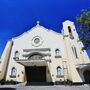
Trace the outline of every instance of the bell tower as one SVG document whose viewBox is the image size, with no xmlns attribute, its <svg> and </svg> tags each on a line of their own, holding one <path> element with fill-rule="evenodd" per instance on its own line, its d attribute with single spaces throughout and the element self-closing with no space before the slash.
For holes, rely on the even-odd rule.
<svg viewBox="0 0 90 90">
<path fill-rule="evenodd" d="M 77 47 L 78 47 L 77 41 L 79 38 L 78 37 L 78 33 L 77 35 L 76 29 L 74 23 L 68 20 L 64 22 L 63 23 L 63 27 L 62 31 L 63 35 L 64 39 L 63 37 L 65 46 L 66 49 L 67 57 L 68 68 L 68 71 L 69 75 L 68 73 L 69 77 L 68 75 L 69 80 L 73 81 L 74 82 L 82 82 L 82 81 L 79 75 L 75 65 L 76 65 L 79 60 L 77 59 L 79 59 L 78 56 L 79 56 L 78 52 L 80 52 Z"/>
<path fill-rule="evenodd" d="M 74 24 L 75 23 L 68 20 L 64 22 L 63 23 L 63 30 L 62 28 L 63 35 L 64 37 L 68 37 L 73 40 L 78 39 L 78 35 L 76 31 L 76 29 Z"/>
</svg>

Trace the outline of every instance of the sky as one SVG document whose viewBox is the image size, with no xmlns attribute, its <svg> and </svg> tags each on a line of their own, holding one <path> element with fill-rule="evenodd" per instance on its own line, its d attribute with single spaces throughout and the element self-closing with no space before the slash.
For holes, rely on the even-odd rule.
<svg viewBox="0 0 90 90">
<path fill-rule="evenodd" d="M 36 21 L 40 21 L 40 24 L 44 26 L 49 29 L 52 29 L 57 32 L 60 32 L 62 28 L 62 22 L 64 22 L 66 20 L 70 20 L 76 23 L 76 16 L 79 16 L 82 9 L 86 9 L 90 7 L 90 0 L 0 0 L 0 56 L 1 56 L 7 42 L 9 40 L 14 37 L 18 36 L 27 31 L 31 28 L 36 25 Z M 90 57 L 90 50 L 88 50 L 88 54 Z"/>
</svg>

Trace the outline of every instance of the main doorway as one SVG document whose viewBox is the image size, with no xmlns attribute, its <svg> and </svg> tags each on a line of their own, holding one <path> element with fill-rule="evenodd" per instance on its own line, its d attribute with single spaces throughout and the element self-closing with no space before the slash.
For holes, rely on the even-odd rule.
<svg viewBox="0 0 90 90">
<path fill-rule="evenodd" d="M 31 67 L 25 67 L 26 76 L 27 80 L 27 83 L 29 83 L 32 82 L 30 83 L 35 82 L 46 82 L 46 66 L 38 67 L 35 66 Z"/>
</svg>

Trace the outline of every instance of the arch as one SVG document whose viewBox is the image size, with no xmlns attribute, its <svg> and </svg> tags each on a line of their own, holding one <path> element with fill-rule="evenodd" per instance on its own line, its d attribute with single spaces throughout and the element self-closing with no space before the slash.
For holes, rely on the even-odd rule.
<svg viewBox="0 0 90 90">
<path fill-rule="evenodd" d="M 43 55 L 41 53 L 35 52 L 31 54 L 30 54 L 28 58 L 28 59 L 37 60 L 42 59 Z"/>
<path fill-rule="evenodd" d="M 70 39 L 74 39 L 74 35 L 73 37 L 71 26 L 68 26 L 68 30 Z"/>
<path fill-rule="evenodd" d="M 61 76 L 62 74 L 62 69 L 59 65 L 57 68 L 57 76 Z"/>
<path fill-rule="evenodd" d="M 72 51 L 74 55 L 75 58 L 78 58 L 76 47 L 73 45 L 72 47 Z"/>
<path fill-rule="evenodd" d="M 17 71 L 15 67 L 12 67 L 11 72 L 11 76 L 16 77 Z"/>
<path fill-rule="evenodd" d="M 56 56 L 60 56 L 60 50 L 59 49 L 55 49 L 55 54 Z"/>
<path fill-rule="evenodd" d="M 68 29 L 69 33 L 72 33 L 72 31 L 70 26 L 68 26 Z"/>
<path fill-rule="evenodd" d="M 20 51 L 15 51 L 15 58 L 19 58 L 20 53 L 18 52 Z"/>
<path fill-rule="evenodd" d="M 85 70 L 83 73 L 84 78 L 85 82 L 86 83 L 90 83 L 90 70 Z"/>
</svg>

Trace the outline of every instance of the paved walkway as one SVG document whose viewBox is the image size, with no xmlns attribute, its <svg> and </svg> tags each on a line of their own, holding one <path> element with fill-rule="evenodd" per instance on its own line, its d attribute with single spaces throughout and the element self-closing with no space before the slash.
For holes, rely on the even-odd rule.
<svg viewBox="0 0 90 90">
<path fill-rule="evenodd" d="M 47 86 L 21 86 L 7 85 L 2 85 L 4 86 L 0 86 L 0 90 L 90 90 L 90 86 L 86 85 L 80 86 L 67 86 L 61 85 Z"/>
</svg>

